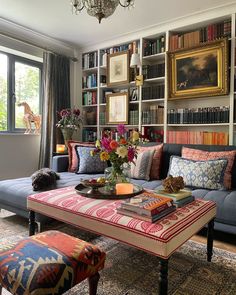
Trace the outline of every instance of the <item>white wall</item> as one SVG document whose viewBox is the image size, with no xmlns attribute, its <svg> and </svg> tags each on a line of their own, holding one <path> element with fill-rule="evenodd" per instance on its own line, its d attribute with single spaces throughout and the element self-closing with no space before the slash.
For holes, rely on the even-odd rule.
<svg viewBox="0 0 236 295">
<path fill-rule="evenodd" d="M 0 180 L 5 179 L 29 176 L 38 168 L 39 153 L 40 145 L 40 135 L 10 134 L 4 134 L 0 133 Z M 7 35 L 11 34 L 12 37 L 5 36 L 0 33 L 0 46 L 6 47 L 15 50 L 19 51 L 42 58 L 43 54 L 43 49 L 36 46 L 33 46 L 16 39 L 15 38 L 30 42 L 39 46 L 58 53 L 73 57 L 76 52 L 73 48 L 64 43 L 23 28 L 21 26 L 10 23 L 0 19 L 1 32 L 6 32 Z M 78 69 L 77 65 L 73 63 L 71 74 L 72 86 L 71 91 L 71 95 L 73 99 L 79 100 L 79 97 L 75 93 L 77 90 L 78 83 L 75 83 L 75 78 L 78 79 L 75 74 L 77 73 Z"/>
</svg>

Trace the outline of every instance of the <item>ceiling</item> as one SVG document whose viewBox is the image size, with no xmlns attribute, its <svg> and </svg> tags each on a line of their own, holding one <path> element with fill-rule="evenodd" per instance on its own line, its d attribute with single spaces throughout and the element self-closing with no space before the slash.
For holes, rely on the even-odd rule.
<svg viewBox="0 0 236 295">
<path fill-rule="evenodd" d="M 187 15 L 208 9 L 236 2 L 231 0 L 147 0 L 135 0 L 135 9 L 125 9 L 119 6 L 113 15 L 106 19 L 104 19 L 100 25 L 95 18 L 90 16 L 83 10 L 80 14 L 76 15 L 71 13 L 70 0 L 0 0 L 0 18 L 10 21 L 37 32 L 79 47 L 82 47 L 101 42 L 154 25 Z"/>
</svg>

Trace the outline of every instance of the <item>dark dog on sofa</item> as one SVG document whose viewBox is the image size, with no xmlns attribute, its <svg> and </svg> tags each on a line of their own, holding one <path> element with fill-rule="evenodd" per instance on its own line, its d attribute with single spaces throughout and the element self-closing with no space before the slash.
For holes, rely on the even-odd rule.
<svg viewBox="0 0 236 295">
<path fill-rule="evenodd" d="M 33 190 L 36 191 L 42 190 L 47 188 L 52 187 L 56 185 L 56 180 L 60 179 L 60 178 L 59 174 L 48 168 L 43 168 L 33 173 L 31 177 L 32 181 Z"/>
</svg>

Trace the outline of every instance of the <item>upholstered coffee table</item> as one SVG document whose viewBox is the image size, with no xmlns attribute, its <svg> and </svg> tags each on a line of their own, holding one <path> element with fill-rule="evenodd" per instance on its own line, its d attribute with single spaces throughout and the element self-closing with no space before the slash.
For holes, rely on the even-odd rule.
<svg viewBox="0 0 236 295">
<path fill-rule="evenodd" d="M 168 290 L 168 261 L 171 255 L 184 243 L 208 223 L 207 256 L 207 260 L 211 261 L 213 246 L 213 236 L 214 218 L 216 214 L 216 204 L 211 201 L 197 200 L 181 208 L 163 218 L 156 223 L 152 223 L 143 221 L 122 215 L 116 213 L 116 209 L 122 200 L 101 200 L 88 198 L 78 195 L 75 191 L 74 187 L 68 187 L 66 188 L 58 189 L 40 193 L 29 196 L 27 206 L 30 211 L 29 230 L 31 236 L 35 233 L 35 212 L 41 213 L 48 216 L 64 222 L 98 234 L 106 236 L 142 250 L 152 254 L 160 258 L 159 290 L 159 294 L 166 295 Z"/>
</svg>

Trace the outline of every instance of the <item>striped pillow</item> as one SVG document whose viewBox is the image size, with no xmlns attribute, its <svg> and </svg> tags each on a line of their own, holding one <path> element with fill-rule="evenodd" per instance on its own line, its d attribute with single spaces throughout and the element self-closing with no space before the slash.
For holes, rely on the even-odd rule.
<svg viewBox="0 0 236 295">
<path fill-rule="evenodd" d="M 183 158 L 197 161 L 204 161 L 218 159 L 224 158 L 228 160 L 228 162 L 225 171 L 223 180 L 224 186 L 227 189 L 231 189 L 232 185 L 232 171 L 236 153 L 236 150 L 232 151 L 223 151 L 211 152 L 195 149 L 188 148 L 183 146 L 182 151 L 182 156 Z"/>
<path fill-rule="evenodd" d="M 132 178 L 138 179 L 149 180 L 150 178 L 150 171 L 152 163 L 152 161 L 154 153 L 154 149 L 146 151 L 139 153 L 138 154 L 136 161 L 135 159 L 135 164 L 132 163 L 131 165 L 130 176 Z"/>
</svg>

